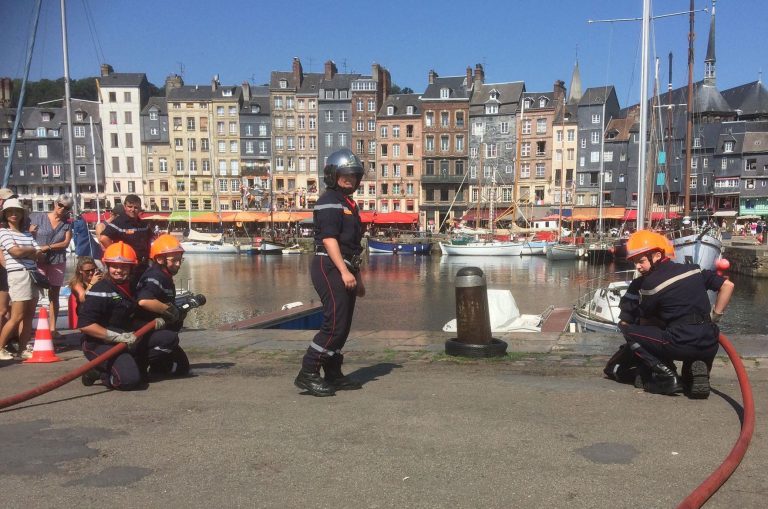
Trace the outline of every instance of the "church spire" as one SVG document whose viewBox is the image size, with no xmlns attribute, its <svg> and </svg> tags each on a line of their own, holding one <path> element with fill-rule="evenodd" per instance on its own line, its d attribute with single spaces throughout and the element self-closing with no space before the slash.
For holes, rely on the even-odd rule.
<svg viewBox="0 0 768 509">
<path fill-rule="evenodd" d="M 715 66 L 716 62 L 715 53 L 715 8 L 716 0 L 712 0 L 712 10 L 709 35 L 706 58 L 705 59 L 704 84 L 706 85 L 715 86 L 716 82 L 716 77 Z"/>
<path fill-rule="evenodd" d="M 574 104 L 579 102 L 583 94 L 578 62 L 578 59 L 577 59 L 573 70 L 571 82 L 568 92 L 567 104 Z"/>
</svg>

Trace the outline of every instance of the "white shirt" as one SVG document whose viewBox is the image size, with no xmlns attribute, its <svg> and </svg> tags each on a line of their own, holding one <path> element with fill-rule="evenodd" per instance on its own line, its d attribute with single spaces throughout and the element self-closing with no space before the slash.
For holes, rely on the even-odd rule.
<svg viewBox="0 0 768 509">
<path fill-rule="evenodd" d="M 0 247 L 2 249 L 5 260 L 6 271 L 10 272 L 25 269 L 36 270 L 36 261 L 29 258 L 15 258 L 10 255 L 9 249 L 15 246 L 22 247 L 29 247 L 40 248 L 30 233 L 21 233 L 9 228 L 0 228 Z"/>
</svg>

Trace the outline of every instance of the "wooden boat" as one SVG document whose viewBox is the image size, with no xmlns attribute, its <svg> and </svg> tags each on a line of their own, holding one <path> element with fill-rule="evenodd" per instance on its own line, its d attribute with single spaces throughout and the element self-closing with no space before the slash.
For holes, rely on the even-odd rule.
<svg viewBox="0 0 768 509">
<path fill-rule="evenodd" d="M 370 253 L 408 254 L 429 254 L 432 246 L 430 242 L 397 240 L 385 241 L 369 238 L 367 242 L 368 244 L 368 249 Z"/>
<path fill-rule="evenodd" d="M 547 259 L 552 261 L 571 260 L 577 260 L 583 253 L 583 248 L 577 245 L 571 244 L 555 244 L 547 247 L 546 254 Z"/>
</svg>

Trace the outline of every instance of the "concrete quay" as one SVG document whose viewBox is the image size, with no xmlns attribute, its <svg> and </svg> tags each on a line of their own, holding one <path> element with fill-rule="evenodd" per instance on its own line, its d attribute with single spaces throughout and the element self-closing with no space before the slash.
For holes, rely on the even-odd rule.
<svg viewBox="0 0 768 509">
<path fill-rule="evenodd" d="M 364 384 L 363 390 L 342 392 L 329 399 L 301 395 L 292 382 L 313 331 L 246 330 L 229 332 L 200 330 L 182 332 L 182 343 L 189 353 L 193 377 L 153 381 L 147 390 L 124 393 L 72 383 L 0 413 L 0 472 L 3 478 L 3 501 L 5 507 L 132 507 L 381 508 L 517 508 L 674 507 L 721 463 L 738 435 L 741 396 L 731 365 L 721 357 L 712 371 L 713 396 L 704 401 L 653 395 L 602 378 L 600 368 L 622 339 L 615 334 L 500 334 L 510 345 L 510 354 L 499 360 L 463 360 L 445 356 L 442 345 L 451 335 L 443 332 L 353 331 L 347 349 L 346 372 Z M 765 337 L 730 338 L 745 358 L 757 405 L 757 429 L 746 457 L 729 481 L 705 504 L 708 509 L 764 508 L 768 497 L 768 443 L 764 435 L 768 396 Z M 79 366 L 84 361 L 73 334 L 57 345 L 63 362 L 39 365 L 0 362 L 0 392 L 4 397 L 34 387 Z"/>
</svg>

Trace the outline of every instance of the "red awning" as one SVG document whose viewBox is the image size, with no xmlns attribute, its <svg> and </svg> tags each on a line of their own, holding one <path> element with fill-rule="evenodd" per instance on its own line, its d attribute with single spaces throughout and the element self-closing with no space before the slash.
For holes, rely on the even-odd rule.
<svg viewBox="0 0 768 509">
<path fill-rule="evenodd" d="M 363 223 L 386 224 L 409 224 L 417 222 L 418 218 L 418 213 L 408 213 L 396 211 L 385 213 L 381 213 L 373 211 L 360 211 L 361 220 Z"/>
<path fill-rule="evenodd" d="M 101 213 L 101 218 L 97 220 L 97 213 L 94 211 L 88 211 L 81 214 L 82 219 L 89 223 L 96 223 L 107 219 L 112 216 L 109 212 L 105 211 Z"/>
<path fill-rule="evenodd" d="M 667 219 L 676 219 L 681 217 L 678 213 L 674 212 L 670 212 L 668 215 L 663 212 L 651 212 L 651 221 L 657 221 Z M 632 210 L 627 210 L 623 218 L 623 221 L 633 220 L 637 219 L 637 209 L 630 209 Z"/>
</svg>

